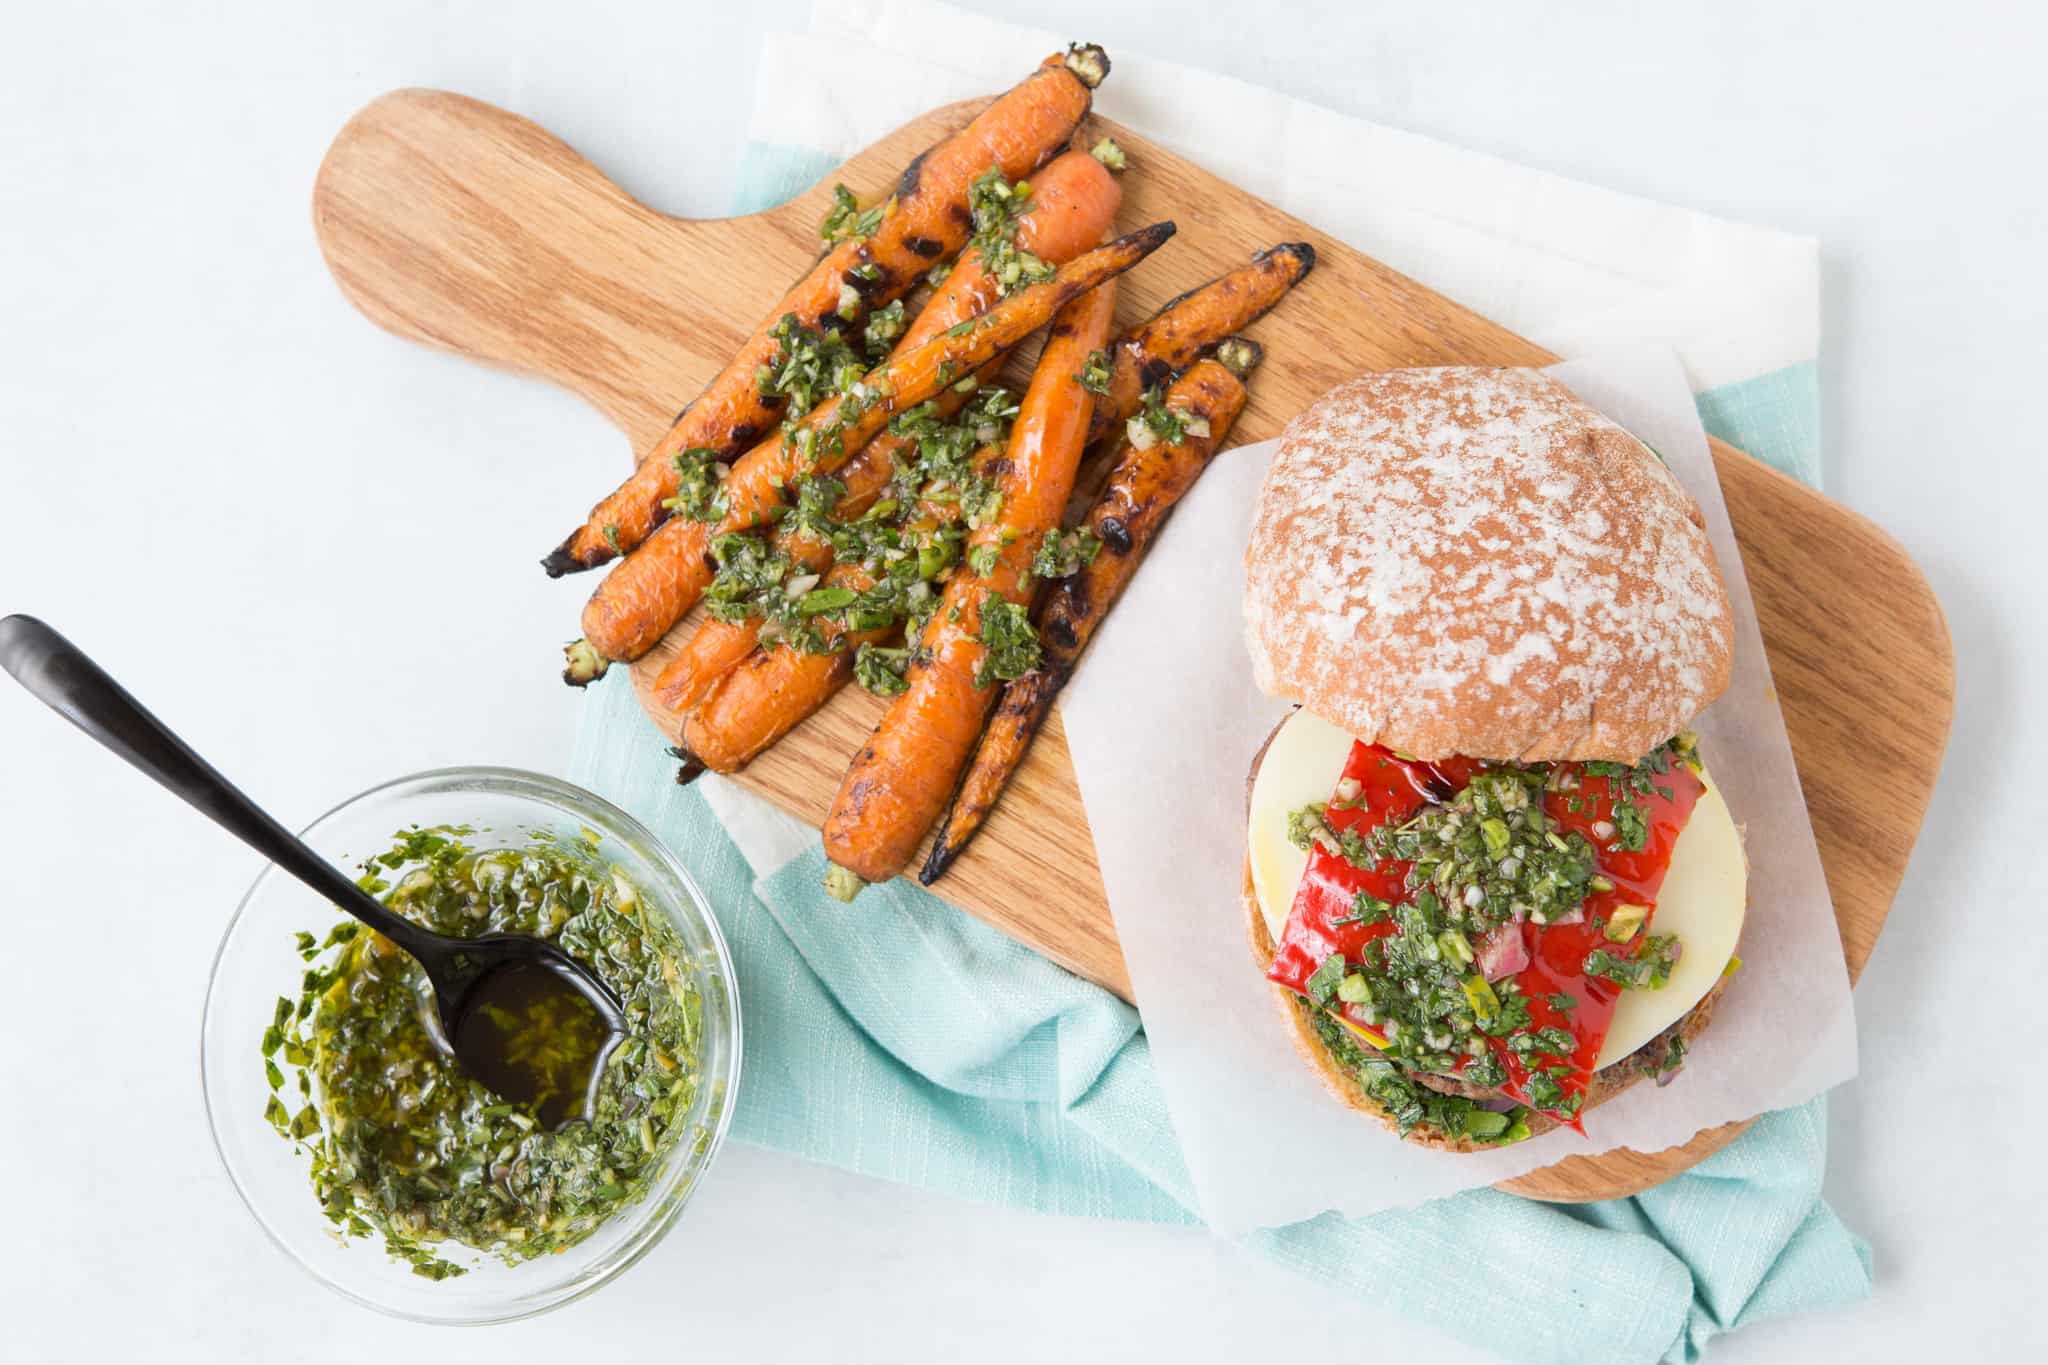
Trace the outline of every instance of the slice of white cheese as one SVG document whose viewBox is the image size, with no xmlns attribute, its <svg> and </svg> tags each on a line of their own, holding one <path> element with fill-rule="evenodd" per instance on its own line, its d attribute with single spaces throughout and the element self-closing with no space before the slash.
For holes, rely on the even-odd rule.
<svg viewBox="0 0 2048 1365">
<path fill-rule="evenodd" d="M 1746 908 L 1746 867 L 1738 831 L 1724 799 L 1708 774 L 1701 773 L 1707 787 L 1680 835 L 1657 903 L 1652 932 L 1677 935 L 1684 950 L 1664 989 L 1623 992 L 1596 1065 L 1602 1067 L 1624 1058 L 1692 1009 L 1712 988 L 1736 949 Z M 1353 741 L 1348 733 L 1303 710 L 1296 710 L 1273 737 L 1255 777 L 1250 799 L 1248 846 L 1253 891 L 1274 942 L 1281 939 L 1298 884 L 1306 868 L 1307 855 L 1287 840 L 1288 815 L 1306 804 L 1328 801 L 1340 777 Z"/>
</svg>

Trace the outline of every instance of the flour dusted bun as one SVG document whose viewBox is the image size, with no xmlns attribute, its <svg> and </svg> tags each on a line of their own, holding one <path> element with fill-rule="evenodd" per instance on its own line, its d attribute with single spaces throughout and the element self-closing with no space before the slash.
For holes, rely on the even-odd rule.
<svg viewBox="0 0 2048 1365">
<path fill-rule="evenodd" d="M 1631 763 L 1692 721 L 1728 684 L 1732 647 L 1731 608 L 1697 506 L 1647 447 L 1541 372 L 1522 369 L 1436 368 L 1369 374 L 1334 389 L 1288 424 L 1263 486 L 1246 555 L 1245 635 L 1260 688 L 1299 703 L 1361 739 L 1429 759 L 1453 755 L 1529 761 L 1604 759 Z"/>
</svg>

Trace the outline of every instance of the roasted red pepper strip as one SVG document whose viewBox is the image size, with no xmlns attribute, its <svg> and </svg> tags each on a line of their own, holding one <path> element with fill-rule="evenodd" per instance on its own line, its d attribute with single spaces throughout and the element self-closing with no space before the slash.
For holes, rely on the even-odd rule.
<svg viewBox="0 0 2048 1365">
<path fill-rule="evenodd" d="M 1589 775 L 1581 763 L 1550 765 L 1577 777 L 1576 791 L 1546 791 L 1543 810 L 1561 833 L 1576 832 L 1594 846 L 1596 873 L 1614 886 L 1587 894 L 1578 923 L 1518 926 L 1528 953 L 1528 965 L 1511 975 L 1529 1007 L 1531 1031 L 1555 1026 L 1571 1034 L 1576 1044 L 1569 1057 L 1552 1057 L 1541 1065 L 1569 1064 L 1572 1073 L 1558 1080 L 1565 1097 L 1541 1111 L 1578 1128 L 1569 1097 L 1585 1093 L 1622 988 L 1586 970 L 1586 957 L 1597 948 L 1621 959 L 1633 956 L 1647 936 L 1671 853 L 1705 785 L 1683 762 L 1656 776 L 1650 791 L 1631 793 L 1649 831 L 1642 851 L 1624 851 L 1614 835 L 1617 778 Z M 1283 937 L 1267 974 L 1270 980 L 1308 996 L 1308 980 L 1333 952 L 1356 964 L 1370 941 L 1398 931 L 1393 919 L 1362 924 L 1353 911 L 1360 890 L 1393 905 L 1409 903 L 1408 862 L 1393 859 L 1363 869 L 1320 842 L 1312 846 Z M 1356 805 L 1330 804 L 1324 820 L 1333 831 L 1366 835 L 1379 826 L 1401 824 L 1429 805 L 1450 800 L 1489 765 L 1461 757 L 1431 763 L 1405 759 L 1382 747 L 1354 742 L 1339 783 L 1358 782 Z M 1530 1067 L 1500 1038 L 1487 1039 L 1508 1074 L 1505 1094 L 1527 1104 Z M 1608 942 L 1600 927 L 1623 905 L 1646 906 L 1644 925 L 1628 943 Z M 1333 1000 L 1328 1004 L 1361 1032 L 1377 1037 L 1357 1006 Z M 1553 993 L 1574 998 L 1577 1006 L 1561 1011 L 1549 1002 Z"/>
</svg>

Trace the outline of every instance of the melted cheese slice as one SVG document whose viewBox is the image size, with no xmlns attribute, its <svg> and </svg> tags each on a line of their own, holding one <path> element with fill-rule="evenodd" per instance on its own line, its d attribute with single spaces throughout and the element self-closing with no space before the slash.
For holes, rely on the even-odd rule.
<svg viewBox="0 0 2048 1365">
<path fill-rule="evenodd" d="M 1677 935 L 1684 950 L 1664 989 L 1623 991 L 1596 1064 L 1596 1070 L 1626 1057 L 1684 1015 L 1710 991 L 1736 950 L 1746 908 L 1746 867 L 1739 834 L 1725 801 L 1708 773 L 1699 774 L 1707 786 L 1677 841 L 1652 922 L 1653 932 Z M 1273 941 L 1280 942 L 1294 897 L 1307 865 L 1307 854 L 1287 840 L 1288 815 L 1306 804 L 1330 800 L 1353 743 L 1353 736 L 1304 710 L 1297 710 L 1274 735 L 1254 781 L 1250 803 L 1248 842 L 1252 889 Z"/>
</svg>

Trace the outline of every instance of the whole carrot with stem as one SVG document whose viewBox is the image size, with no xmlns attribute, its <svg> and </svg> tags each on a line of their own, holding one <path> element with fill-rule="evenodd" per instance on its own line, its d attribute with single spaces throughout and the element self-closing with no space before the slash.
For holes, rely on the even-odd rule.
<svg viewBox="0 0 2048 1365">
<path fill-rule="evenodd" d="M 1113 175 L 1096 156 L 1076 151 L 1057 158 L 1029 182 L 1029 206 L 1015 224 L 1014 251 L 992 262 L 980 247 L 969 247 L 897 345 L 898 352 L 909 350 L 993 305 L 1018 267 L 1017 251 L 1027 259 L 1059 265 L 1089 249 L 1111 228 L 1122 193 Z M 656 691 L 666 705 L 685 711 L 697 705 L 720 676 L 746 658 L 759 638 L 761 621 L 752 618 L 739 621 L 704 620 L 656 681 Z M 856 454 L 838 475 L 847 488 L 836 514 L 844 520 L 866 510 L 863 500 L 887 485 L 894 475 L 897 459 L 912 443 L 904 437 L 884 434 Z M 831 547 L 817 538 L 779 531 L 777 547 L 806 572 L 822 572 L 831 564 Z M 940 396 L 942 418 L 965 402 L 966 395 L 947 391 Z M 977 378 L 989 378 L 1002 361 L 998 357 Z"/>
<path fill-rule="evenodd" d="M 847 195 L 826 225 L 839 234 L 823 256 L 780 302 L 618 489 L 594 507 L 583 523 L 541 562 L 551 577 L 595 567 L 640 545 L 666 517 L 665 503 L 679 486 L 672 459 L 690 449 L 708 449 L 716 460 L 729 459 L 774 429 L 783 416 L 781 397 L 764 394 L 756 374 L 778 358 L 777 322 L 790 315 L 807 327 L 860 324 L 871 310 L 907 293 L 931 267 L 958 252 L 970 236 L 970 186 L 994 164 L 1012 181 L 1045 164 L 1066 146 L 1091 107 L 1093 90 L 1108 73 L 1108 58 L 1098 46 L 1078 44 L 1046 59 L 1036 71 L 981 111 L 968 125 L 927 150 L 909 165 L 888 200 L 865 210 Z"/>
<path fill-rule="evenodd" d="M 1262 356 L 1257 344 L 1234 336 L 1218 346 L 1215 358 L 1198 361 L 1166 391 L 1161 407 L 1171 440 L 1145 426 L 1150 439 L 1143 447 L 1127 437 L 1107 484 L 1082 523 L 1097 551 L 1073 574 L 1059 581 L 1044 605 L 1039 624 L 1042 653 L 1040 666 L 1007 685 L 918 877 L 929 886 L 950 868 L 981 826 L 1021 761 L 1097 628 L 1131 580 L 1161 525 L 1220 449 L 1248 397 L 1244 381 Z"/>
<path fill-rule="evenodd" d="M 977 318 L 957 325 L 870 373 L 862 382 L 863 395 L 837 396 L 819 404 L 790 432 L 759 444 L 733 466 L 718 490 L 724 509 L 717 522 L 675 517 L 608 575 L 583 611 L 584 639 L 571 647 L 571 682 L 586 682 L 603 668 L 579 668 L 579 651 L 606 661 L 638 659 L 696 604 L 714 574 L 705 554 L 714 535 L 765 528 L 774 520 L 799 476 L 833 472 L 886 425 L 888 419 L 977 369 L 1039 327 L 1067 304 L 1144 259 L 1173 235 L 1174 224 L 1162 221 L 1116 239 L 1069 262 L 1049 279 L 1017 290 Z"/>
<path fill-rule="evenodd" d="M 902 870 L 941 811 L 997 697 L 999 683 L 1036 665 L 1037 643 L 1028 618 L 1033 566 L 1045 534 L 1058 528 L 1077 470 L 1093 412 L 1093 396 L 1083 382 L 1089 359 L 1107 340 L 1114 307 L 1114 289 L 1106 286 L 1072 301 L 1054 324 L 1018 413 L 1000 472 L 1000 514 L 972 532 L 962 570 L 953 575 L 908 664 L 904 689 L 850 765 L 822 831 L 825 850 L 834 867 L 826 883 L 833 895 L 849 899 L 863 883 L 886 879 Z"/>
<path fill-rule="evenodd" d="M 1287 244 L 1258 253 L 1251 263 L 1179 296 L 1119 340 L 1110 350 L 1110 378 L 1095 398 L 1089 438 L 1123 425 L 1138 408 L 1143 394 L 1139 376 L 1176 373 L 1224 338 L 1261 317 L 1313 268 L 1314 251 L 1305 244 Z M 680 739 L 687 753 L 685 768 L 734 772 L 822 706 L 855 675 L 853 667 L 832 657 L 783 648 L 756 653 L 728 677 L 732 683 L 716 683 L 685 724 Z M 887 631 L 870 633 L 859 642 L 887 646 L 895 637 Z M 1120 383 L 1119 372 L 1132 378 Z"/>
</svg>

